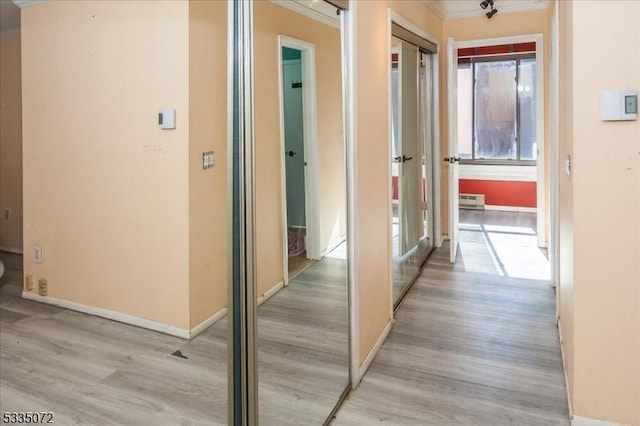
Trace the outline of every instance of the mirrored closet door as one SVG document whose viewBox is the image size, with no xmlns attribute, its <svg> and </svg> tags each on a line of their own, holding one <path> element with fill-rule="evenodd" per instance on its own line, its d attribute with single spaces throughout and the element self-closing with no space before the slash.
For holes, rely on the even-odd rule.
<svg viewBox="0 0 640 426">
<path fill-rule="evenodd" d="M 434 97 L 433 86 L 434 66 L 433 55 L 437 48 L 430 43 L 425 48 L 425 40 L 394 23 L 393 26 L 391 48 L 391 125 L 392 129 L 391 152 L 391 179 L 392 189 L 391 212 L 393 291 L 394 307 L 398 305 L 419 273 L 428 255 L 433 247 L 433 183 Z"/>
<path fill-rule="evenodd" d="M 320 1 L 257 1 L 253 3 L 254 95 L 255 226 L 258 395 L 259 421 L 260 425 L 321 425 L 328 419 L 349 385 L 349 345 L 348 328 L 346 187 L 343 118 L 341 30 L 341 14 L 333 5 Z"/>
</svg>

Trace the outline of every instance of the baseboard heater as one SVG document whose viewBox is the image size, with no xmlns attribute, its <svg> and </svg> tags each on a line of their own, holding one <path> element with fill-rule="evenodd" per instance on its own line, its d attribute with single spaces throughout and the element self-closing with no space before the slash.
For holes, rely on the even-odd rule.
<svg viewBox="0 0 640 426">
<path fill-rule="evenodd" d="M 459 207 L 464 209 L 485 210 L 485 194 L 459 194 Z"/>
</svg>

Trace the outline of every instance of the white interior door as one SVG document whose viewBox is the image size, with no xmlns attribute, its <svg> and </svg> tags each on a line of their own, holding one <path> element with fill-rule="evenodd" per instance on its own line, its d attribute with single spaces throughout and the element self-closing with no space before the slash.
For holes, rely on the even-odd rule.
<svg viewBox="0 0 640 426">
<path fill-rule="evenodd" d="M 402 255 L 416 247 L 423 232 L 421 178 L 421 154 L 419 148 L 418 95 L 418 50 L 417 46 L 401 41 L 401 51 L 399 56 L 400 82 L 399 100 L 400 110 L 400 152 L 398 161 L 400 165 L 400 210 L 400 251 Z"/>
<path fill-rule="evenodd" d="M 285 149 L 287 217 L 287 223 L 288 227 L 306 228 L 305 205 L 305 163 L 303 117 L 302 77 L 301 60 L 285 60 L 283 64 L 283 90 Z"/>
<path fill-rule="evenodd" d="M 420 78 L 419 91 L 421 99 L 419 103 L 420 109 L 419 117 L 422 124 L 421 138 L 424 142 L 421 146 L 423 150 L 422 156 L 423 160 L 423 174 L 422 178 L 424 187 L 423 206 L 425 221 L 425 227 L 424 234 L 429 240 L 429 245 L 434 246 L 434 212 L 433 205 L 434 193 L 433 178 L 434 174 L 433 137 L 433 111 L 434 107 L 433 80 L 432 70 L 433 64 L 433 55 L 422 53 L 421 57 L 424 64 L 420 68 Z"/>
<path fill-rule="evenodd" d="M 444 159 L 448 166 L 448 172 L 449 188 L 448 193 L 449 197 L 449 228 L 450 252 L 450 262 L 454 263 L 456 259 L 459 241 L 459 162 L 457 128 L 457 79 L 458 57 L 456 44 L 453 38 L 449 38 L 447 44 L 448 58 L 448 156 Z"/>
</svg>

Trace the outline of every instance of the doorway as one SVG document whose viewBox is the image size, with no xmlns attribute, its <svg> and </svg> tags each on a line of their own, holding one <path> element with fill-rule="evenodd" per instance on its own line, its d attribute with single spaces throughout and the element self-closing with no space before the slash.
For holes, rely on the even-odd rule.
<svg viewBox="0 0 640 426">
<path fill-rule="evenodd" d="M 302 53 L 299 49 L 282 46 L 282 85 L 285 156 L 286 218 L 288 273 L 290 279 L 314 262 L 307 257 L 306 240 L 306 218 L 305 205 L 306 205 L 304 131 L 303 101 L 302 92 L 303 83 L 302 78 L 302 65 L 301 61 Z"/>
<path fill-rule="evenodd" d="M 316 120 L 315 113 L 315 48 L 313 44 L 281 35 L 279 39 L 280 90 L 282 163 L 283 232 L 284 284 L 321 258 L 321 251 L 319 247 L 319 200 L 317 174 Z"/>
<path fill-rule="evenodd" d="M 448 163 L 449 179 L 449 219 L 450 261 L 455 263 L 459 238 L 459 207 L 475 209 L 535 214 L 537 247 L 546 248 L 545 158 L 544 123 L 544 88 L 543 73 L 537 70 L 544 70 L 542 34 L 527 35 L 470 41 L 456 41 L 450 37 L 448 42 L 449 152 L 444 161 Z M 491 85 L 499 89 L 491 90 Z"/>
</svg>

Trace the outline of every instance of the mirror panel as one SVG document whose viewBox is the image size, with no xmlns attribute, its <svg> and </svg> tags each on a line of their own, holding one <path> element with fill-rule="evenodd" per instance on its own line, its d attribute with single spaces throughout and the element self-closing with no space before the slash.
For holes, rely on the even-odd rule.
<svg viewBox="0 0 640 426">
<path fill-rule="evenodd" d="M 392 36 L 391 51 L 391 115 L 392 139 L 391 143 L 392 197 L 391 235 L 392 241 L 393 300 L 396 308 L 412 282 L 418 276 L 425 261 L 433 246 L 433 225 L 431 204 L 433 187 L 431 183 L 433 172 L 433 130 L 432 103 L 433 95 L 432 84 L 431 59 L 414 44 Z"/>
<path fill-rule="evenodd" d="M 322 2 L 261 2 L 254 2 L 254 89 L 256 201 L 256 237 L 257 263 L 259 420 L 262 425 L 304 425 L 324 424 L 349 384 L 347 279 L 346 260 L 346 194 L 345 157 L 343 138 L 342 83 L 340 17 L 334 7 Z"/>
</svg>

